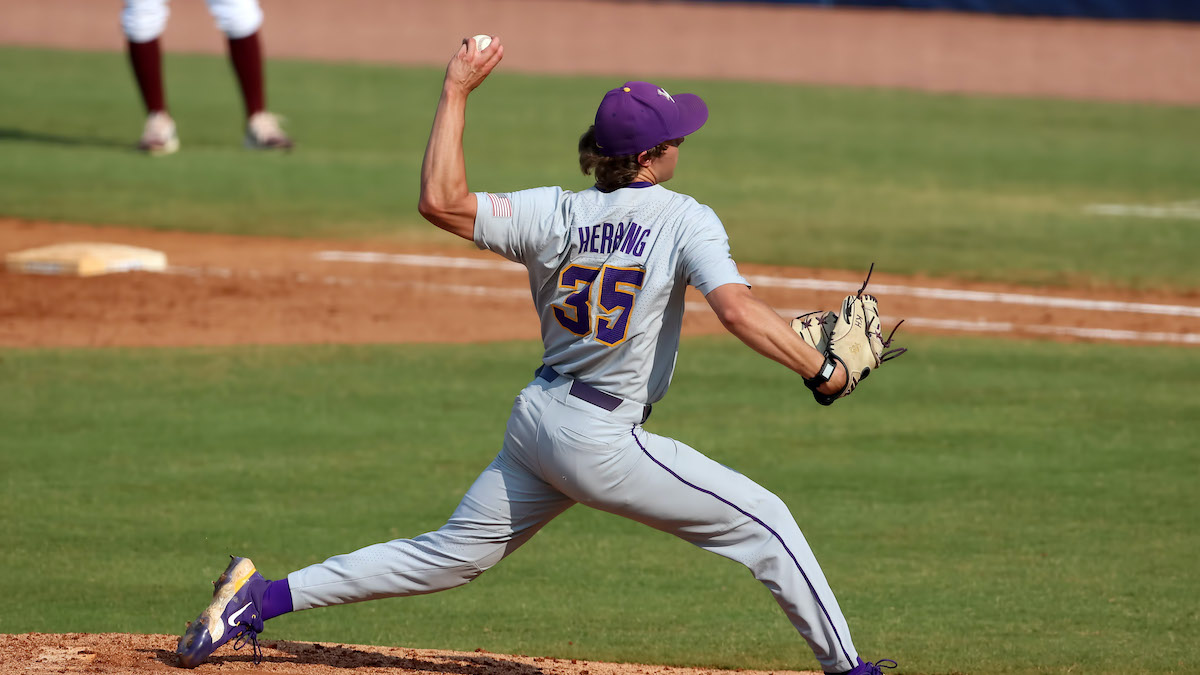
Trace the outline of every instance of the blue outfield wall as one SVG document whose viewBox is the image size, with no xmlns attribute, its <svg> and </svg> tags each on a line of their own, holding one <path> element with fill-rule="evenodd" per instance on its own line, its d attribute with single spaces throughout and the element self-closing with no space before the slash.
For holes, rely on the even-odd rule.
<svg viewBox="0 0 1200 675">
<path fill-rule="evenodd" d="M 778 4 L 801 4 L 837 7 L 861 7 L 963 11 L 1000 14 L 1061 17 L 1084 17 L 1110 19 L 1173 20 L 1200 21 L 1200 0 L 715 0 L 719 2 L 739 2 L 743 1 Z"/>
</svg>

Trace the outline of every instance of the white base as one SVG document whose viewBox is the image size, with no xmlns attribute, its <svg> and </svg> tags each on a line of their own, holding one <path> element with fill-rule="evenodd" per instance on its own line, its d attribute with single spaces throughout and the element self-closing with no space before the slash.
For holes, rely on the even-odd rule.
<svg viewBox="0 0 1200 675">
<path fill-rule="evenodd" d="M 167 267 L 166 255 L 162 252 L 144 248 L 123 245 L 103 243 L 75 242 L 48 246 L 7 254 L 5 260 L 7 270 L 18 273 L 75 276 L 89 276 L 132 271 L 165 271 Z"/>
</svg>

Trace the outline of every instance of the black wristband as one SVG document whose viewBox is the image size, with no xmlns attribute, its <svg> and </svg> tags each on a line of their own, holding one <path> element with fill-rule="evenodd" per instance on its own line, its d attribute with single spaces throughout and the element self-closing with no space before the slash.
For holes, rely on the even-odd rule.
<svg viewBox="0 0 1200 675">
<path fill-rule="evenodd" d="M 830 380 L 836 371 L 836 362 L 832 357 L 826 356 L 823 364 L 816 375 L 811 378 L 806 378 L 805 381 L 811 390 L 824 384 Z"/>
</svg>

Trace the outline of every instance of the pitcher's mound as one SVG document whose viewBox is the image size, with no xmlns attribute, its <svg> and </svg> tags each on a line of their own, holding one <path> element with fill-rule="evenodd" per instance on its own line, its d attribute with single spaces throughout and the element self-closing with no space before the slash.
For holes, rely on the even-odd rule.
<svg viewBox="0 0 1200 675">
<path fill-rule="evenodd" d="M 414 675 L 432 673 L 455 675 L 719 675 L 728 671 L 706 669 L 607 663 L 590 661 L 496 654 L 483 651 L 462 652 L 321 643 L 260 640 L 263 653 L 262 663 L 255 665 L 249 647 L 236 652 L 228 644 L 193 672 L 283 673 L 290 675 L 346 675 L 350 672 L 393 675 Z M 0 675 L 45 675 L 69 673 L 106 674 L 156 672 L 188 673 L 177 665 L 174 650 L 178 636 L 123 634 L 28 634 L 0 634 Z M 820 675 L 811 672 L 738 670 L 738 675 Z"/>
</svg>

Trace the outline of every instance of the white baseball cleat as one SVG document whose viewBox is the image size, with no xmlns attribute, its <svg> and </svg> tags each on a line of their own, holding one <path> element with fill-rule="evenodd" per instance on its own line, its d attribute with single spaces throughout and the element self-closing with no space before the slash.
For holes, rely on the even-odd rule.
<svg viewBox="0 0 1200 675">
<path fill-rule="evenodd" d="M 281 117 L 269 112 L 261 111 L 251 116 L 247 122 L 244 146 L 251 149 L 279 149 L 288 150 L 292 148 L 293 142 L 281 128 Z"/>
<path fill-rule="evenodd" d="M 148 153 L 152 156 L 164 156 L 176 152 L 180 146 L 175 124 L 169 114 L 164 111 L 157 111 L 148 115 L 144 127 L 143 132 L 138 144 L 138 149 Z"/>
</svg>

